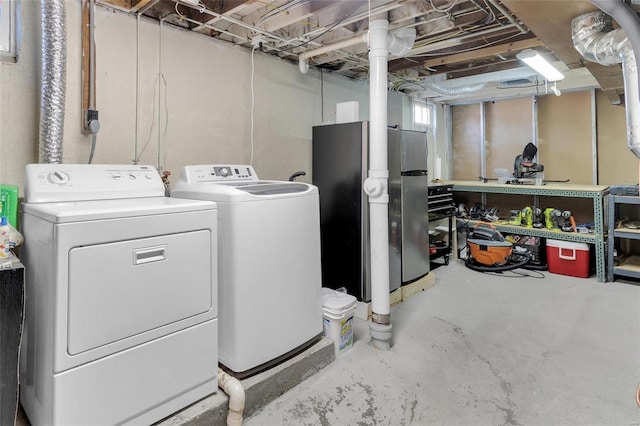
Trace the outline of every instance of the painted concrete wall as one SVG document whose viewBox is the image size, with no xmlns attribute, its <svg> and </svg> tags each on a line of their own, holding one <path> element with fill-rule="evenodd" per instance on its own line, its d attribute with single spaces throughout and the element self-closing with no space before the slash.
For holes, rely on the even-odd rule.
<svg viewBox="0 0 640 426">
<path fill-rule="evenodd" d="M 302 180 L 310 181 L 312 126 L 335 121 L 336 103 L 348 101 L 359 101 L 361 119 L 368 119 L 368 84 L 312 69 L 305 76 L 299 72 L 297 65 L 256 52 L 212 40 L 204 36 L 109 9 L 97 6 L 95 32 L 97 52 L 97 104 L 101 125 L 93 163 L 130 164 L 135 161 L 171 171 L 175 181 L 183 165 L 221 163 L 250 164 L 253 155 L 253 164 L 259 176 L 266 179 L 286 179 L 293 171 L 304 170 L 310 173 Z M 24 165 L 38 161 L 39 118 L 39 66 L 40 20 L 39 1 L 22 1 L 23 36 L 17 62 L 0 64 L 0 182 L 22 186 Z M 67 0 L 66 5 L 67 40 L 67 80 L 63 163 L 87 163 L 90 151 L 90 137 L 81 133 L 81 0 Z M 394 93 L 389 96 L 389 118 L 403 124 L 402 110 L 410 104 L 405 95 Z"/>
</svg>

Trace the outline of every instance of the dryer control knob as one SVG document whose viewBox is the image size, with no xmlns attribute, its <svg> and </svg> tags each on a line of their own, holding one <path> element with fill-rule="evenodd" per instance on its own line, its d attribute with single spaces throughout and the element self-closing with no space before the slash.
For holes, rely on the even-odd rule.
<svg viewBox="0 0 640 426">
<path fill-rule="evenodd" d="M 49 179 L 52 183 L 57 184 L 64 184 L 68 182 L 70 178 L 68 174 L 62 171 L 55 171 L 49 175 Z"/>
</svg>

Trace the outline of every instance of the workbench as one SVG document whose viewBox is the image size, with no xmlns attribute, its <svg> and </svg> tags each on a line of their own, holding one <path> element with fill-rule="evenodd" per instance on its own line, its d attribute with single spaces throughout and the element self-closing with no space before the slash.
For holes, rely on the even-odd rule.
<svg viewBox="0 0 640 426">
<path fill-rule="evenodd" d="M 532 228 L 514 225 L 494 223 L 495 227 L 501 232 L 542 237 L 558 240 L 587 243 L 594 246 L 597 278 L 600 282 L 606 282 L 606 261 L 605 244 L 606 232 L 604 224 L 605 201 L 609 191 L 609 187 L 605 185 L 588 185 L 561 183 L 550 183 L 543 185 L 501 184 L 494 182 L 484 183 L 480 181 L 448 181 L 444 183 L 452 183 L 454 193 L 458 192 L 493 193 L 493 194 L 543 196 L 571 198 L 586 198 L 592 200 L 593 210 L 593 224 L 592 233 L 582 233 L 557 231 L 544 228 Z M 474 225 L 477 221 L 469 221 L 470 226 Z"/>
</svg>

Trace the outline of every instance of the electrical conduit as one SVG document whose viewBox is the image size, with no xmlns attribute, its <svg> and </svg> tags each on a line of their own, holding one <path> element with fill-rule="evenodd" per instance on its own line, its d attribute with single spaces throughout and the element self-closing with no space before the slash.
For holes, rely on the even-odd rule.
<svg viewBox="0 0 640 426">
<path fill-rule="evenodd" d="M 229 397 L 229 403 L 227 419 L 227 426 L 241 426 L 243 419 L 243 412 L 245 404 L 245 392 L 239 380 L 229 375 L 220 368 L 219 367 L 218 380 L 218 385 Z"/>
<path fill-rule="evenodd" d="M 576 17 L 572 22 L 572 37 L 575 49 L 586 59 L 607 66 L 622 62 L 625 97 L 625 108 L 627 128 L 627 146 L 640 159 L 640 94 L 636 56 L 632 47 L 631 35 L 627 33 L 625 28 L 614 30 L 610 17 L 601 12 L 594 12 Z M 639 27 L 633 31 L 635 37 L 640 37 L 640 24 L 633 24 Z"/>
</svg>

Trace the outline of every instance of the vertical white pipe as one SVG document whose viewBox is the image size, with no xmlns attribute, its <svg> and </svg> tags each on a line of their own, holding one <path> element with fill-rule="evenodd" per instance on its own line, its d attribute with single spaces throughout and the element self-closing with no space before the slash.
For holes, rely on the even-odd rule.
<svg viewBox="0 0 640 426">
<path fill-rule="evenodd" d="M 382 349 L 389 349 L 391 344 L 390 304 L 388 228 L 388 207 L 387 110 L 387 95 L 388 51 L 387 46 L 388 20 L 376 20 L 370 23 L 369 41 L 370 45 L 369 57 L 370 67 L 370 150 L 369 175 L 365 183 L 365 191 L 369 197 L 370 213 L 371 280 L 372 318 L 370 329 L 373 346 Z"/>
</svg>

